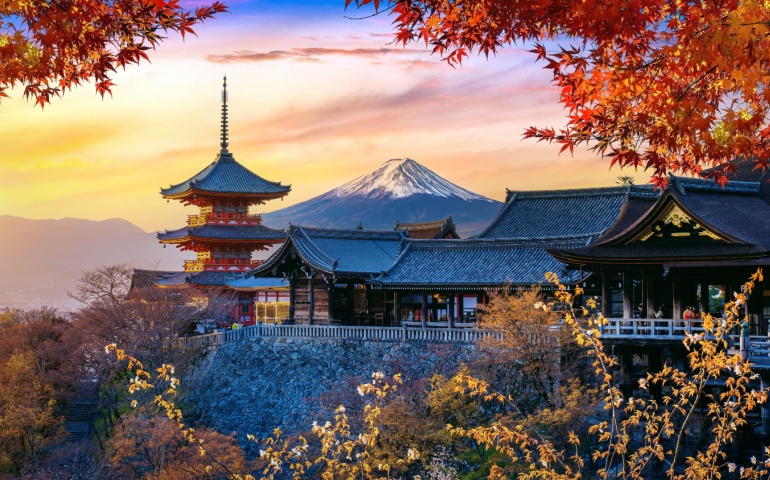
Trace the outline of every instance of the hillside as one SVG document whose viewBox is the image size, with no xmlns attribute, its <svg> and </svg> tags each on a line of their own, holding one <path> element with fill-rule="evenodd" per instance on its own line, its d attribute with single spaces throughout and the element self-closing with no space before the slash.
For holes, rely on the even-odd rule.
<svg viewBox="0 0 770 480">
<path fill-rule="evenodd" d="M 54 220 L 34 220 L 0 215 L 0 280 L 0 307 L 34 307 L 43 304 L 52 305 L 65 311 L 76 307 L 76 303 L 67 297 L 65 290 L 72 289 L 80 272 L 104 265 L 120 263 L 131 263 L 137 267 L 180 270 L 184 256 L 175 249 L 164 249 L 158 244 L 154 233 L 148 233 L 127 221 L 120 219 L 97 221 L 69 218 Z"/>
</svg>

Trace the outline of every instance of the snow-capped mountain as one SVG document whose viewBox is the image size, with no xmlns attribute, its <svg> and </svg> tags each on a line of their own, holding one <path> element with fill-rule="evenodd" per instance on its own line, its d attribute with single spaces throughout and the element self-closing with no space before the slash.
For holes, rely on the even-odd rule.
<svg viewBox="0 0 770 480">
<path fill-rule="evenodd" d="M 502 203 L 469 191 L 450 182 L 412 159 L 391 159 L 372 172 L 357 178 L 319 196 L 296 205 L 262 215 L 266 224 L 276 228 L 286 227 L 290 223 L 297 225 L 336 228 L 354 228 L 360 224 L 367 230 L 394 228 L 396 222 L 408 223 L 438 220 L 451 215 L 461 236 L 472 235 L 485 227 L 499 211 Z"/>
<path fill-rule="evenodd" d="M 468 201 L 477 200 L 487 202 L 495 202 L 492 200 L 464 189 L 446 180 L 410 158 L 389 160 L 373 172 L 359 177 L 329 192 L 323 196 L 349 197 L 358 196 L 369 198 L 402 198 L 420 194 L 426 194 L 431 196 L 448 198 L 455 197 Z"/>
</svg>

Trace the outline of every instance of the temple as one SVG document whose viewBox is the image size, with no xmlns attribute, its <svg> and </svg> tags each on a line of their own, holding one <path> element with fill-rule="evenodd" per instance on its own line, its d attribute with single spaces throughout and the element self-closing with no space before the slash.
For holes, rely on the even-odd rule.
<svg viewBox="0 0 770 480">
<path fill-rule="evenodd" d="M 252 259 L 252 253 L 283 242 L 286 236 L 284 232 L 261 225 L 261 215 L 248 213 L 251 207 L 286 196 L 291 190 L 290 186 L 265 180 L 237 162 L 228 148 L 228 135 L 227 86 L 225 77 L 222 95 L 221 130 L 220 151 L 215 161 L 195 175 L 180 183 L 161 189 L 163 198 L 176 200 L 199 208 L 199 214 L 188 216 L 187 225 L 177 229 L 158 233 L 157 237 L 162 244 L 174 245 L 181 250 L 195 252 L 196 259 L 184 261 L 184 271 L 157 276 L 155 284 L 167 287 L 189 285 L 205 288 L 216 288 L 238 292 L 238 309 L 232 318 L 245 326 L 256 322 L 255 297 L 257 291 L 269 291 L 286 287 L 278 280 L 245 282 L 242 274 L 258 266 L 260 262 Z"/>
<path fill-rule="evenodd" d="M 554 247 L 547 249 L 554 257 L 571 268 L 601 274 L 601 311 L 611 322 L 606 335 L 639 339 L 673 337 L 699 330 L 700 313 L 707 312 L 718 317 L 723 314 L 724 304 L 758 268 L 770 265 L 770 188 L 765 175 L 757 181 L 733 181 L 721 187 L 710 180 L 671 177 L 667 187 L 658 198 L 637 198 L 630 202 L 613 225 L 592 244 L 575 248 Z M 753 335 L 767 335 L 767 322 L 770 318 L 770 292 L 760 284 L 745 305 Z"/>
</svg>

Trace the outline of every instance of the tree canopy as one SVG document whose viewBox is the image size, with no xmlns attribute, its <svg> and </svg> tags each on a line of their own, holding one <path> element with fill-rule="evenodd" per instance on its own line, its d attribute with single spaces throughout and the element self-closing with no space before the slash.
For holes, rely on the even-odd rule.
<svg viewBox="0 0 770 480">
<path fill-rule="evenodd" d="M 149 59 L 147 51 L 156 47 L 164 38 L 162 33 L 177 32 L 183 37 L 187 34 L 194 34 L 193 26 L 227 9 L 219 0 L 191 11 L 181 7 L 178 0 L 54 0 L 42 2 L 29 2 L 21 0 L 11 0 L 0 3 L 0 97 L 7 97 L 6 90 L 19 86 L 24 86 L 24 96 L 42 107 L 64 92 L 85 82 L 93 81 L 97 92 L 103 96 L 111 91 L 113 84 L 111 75 L 118 68 Z"/>
<path fill-rule="evenodd" d="M 741 156 L 754 160 L 759 168 L 767 168 L 770 151 L 770 90 L 767 86 L 770 79 L 770 2 L 735 0 L 688 2 L 675 0 L 411 0 L 346 0 L 346 6 L 371 4 L 379 11 L 389 10 L 394 19 L 395 37 L 400 44 L 423 41 L 451 65 L 458 64 L 472 52 L 493 56 L 499 48 L 522 42 L 531 46 L 531 51 L 552 74 L 567 114 L 564 127 L 530 127 L 523 136 L 560 145 L 562 153 L 582 144 L 611 159 L 611 164 L 649 169 L 657 186 L 664 186 L 669 173 L 699 174 L 708 167 L 724 166 L 709 173 L 722 184 L 733 169 L 727 162 Z"/>
</svg>

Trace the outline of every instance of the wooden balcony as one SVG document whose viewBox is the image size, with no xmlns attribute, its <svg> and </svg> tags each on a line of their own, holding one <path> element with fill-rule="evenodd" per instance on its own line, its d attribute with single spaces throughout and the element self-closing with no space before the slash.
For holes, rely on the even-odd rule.
<svg viewBox="0 0 770 480">
<path fill-rule="evenodd" d="M 184 270 L 188 272 L 215 271 L 223 271 L 244 272 L 255 268 L 261 264 L 261 260 L 242 259 L 234 258 L 210 258 L 203 260 L 188 260 L 184 261 Z"/>
<path fill-rule="evenodd" d="M 608 324 L 601 327 L 602 338 L 652 339 L 684 339 L 687 334 L 698 334 L 703 332 L 702 320 L 646 319 L 608 318 Z"/>
<path fill-rule="evenodd" d="M 689 320 L 673 319 L 646 319 L 608 318 L 608 324 L 601 327 L 602 338 L 610 340 L 677 341 L 682 341 L 688 334 L 692 335 L 703 334 L 704 330 L 700 319 Z M 770 338 L 765 335 L 750 335 L 748 341 L 748 347 L 747 352 L 749 360 L 761 368 L 770 368 Z M 729 354 L 740 354 L 740 335 L 729 335 L 730 343 Z"/>
<path fill-rule="evenodd" d="M 196 215 L 188 215 L 188 226 L 200 226 L 205 224 L 222 225 L 260 225 L 262 221 L 261 214 L 255 214 L 231 213 L 214 212 L 209 213 L 203 213 Z"/>
</svg>

